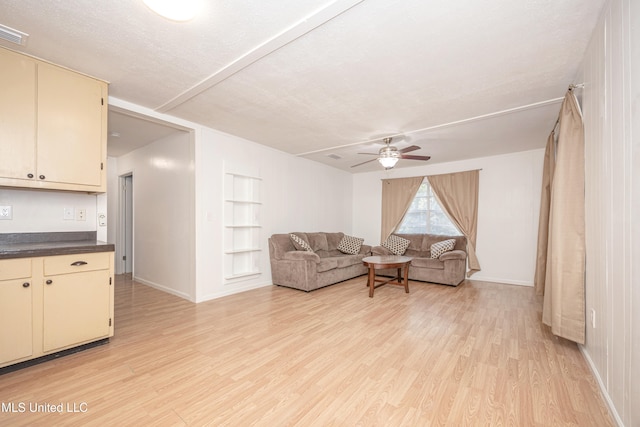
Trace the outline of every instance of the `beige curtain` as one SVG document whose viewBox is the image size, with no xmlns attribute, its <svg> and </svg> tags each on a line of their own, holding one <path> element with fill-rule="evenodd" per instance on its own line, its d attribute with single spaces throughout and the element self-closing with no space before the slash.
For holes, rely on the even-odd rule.
<svg viewBox="0 0 640 427">
<path fill-rule="evenodd" d="M 467 240 L 468 268 L 467 278 L 481 269 L 476 253 L 477 221 L 478 204 L 479 170 L 463 172 L 428 176 L 428 180 L 434 193 L 443 209 L 455 225 L 465 236 Z"/>
<path fill-rule="evenodd" d="M 382 180 L 381 242 L 384 242 L 391 233 L 397 228 L 412 202 L 423 180 L 423 177 L 409 177 L 411 178 L 389 179 Z"/>
<path fill-rule="evenodd" d="M 585 335 L 585 245 L 584 178 L 584 135 L 583 124 L 579 105 L 573 93 L 568 91 L 563 102 L 559 116 L 558 137 L 554 170 L 549 169 L 549 176 L 543 178 L 543 183 L 548 180 L 551 190 L 550 194 L 544 287 L 543 322 L 550 326 L 553 334 L 580 343 L 584 343 Z"/>
<path fill-rule="evenodd" d="M 551 197 L 551 187 L 556 160 L 556 152 L 555 129 L 549 135 L 545 151 L 543 171 L 538 234 L 535 277 L 534 275 L 534 286 L 537 295 L 543 295 L 546 272 L 547 251 L 549 227 L 549 217 Z"/>
</svg>

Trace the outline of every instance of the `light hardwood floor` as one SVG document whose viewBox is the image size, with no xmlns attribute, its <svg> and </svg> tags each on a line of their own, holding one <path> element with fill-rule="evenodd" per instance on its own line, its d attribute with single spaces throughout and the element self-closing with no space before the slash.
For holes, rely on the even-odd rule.
<svg viewBox="0 0 640 427">
<path fill-rule="evenodd" d="M 266 287 L 195 305 L 120 276 L 116 282 L 115 335 L 108 344 L 0 376 L 0 403 L 26 404 L 26 413 L 0 413 L 0 425 L 191 426 L 207 425 L 314 426 L 425 426 L 436 425 L 459 426 L 614 426 L 590 371 L 575 344 L 553 337 L 541 323 L 540 303 L 532 288 L 468 281 L 456 288 L 410 281 L 411 294 L 398 287 L 382 286 L 369 299 L 365 276 L 309 293 L 278 287 Z M 87 412 L 30 413 L 29 405 L 38 403 L 68 406 Z"/>
</svg>

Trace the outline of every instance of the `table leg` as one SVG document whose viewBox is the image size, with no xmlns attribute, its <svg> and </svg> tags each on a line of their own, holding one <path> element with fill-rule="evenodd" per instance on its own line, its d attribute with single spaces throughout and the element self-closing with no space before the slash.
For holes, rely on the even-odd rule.
<svg viewBox="0 0 640 427">
<path fill-rule="evenodd" d="M 374 293 L 375 277 L 375 270 L 373 266 L 369 266 L 368 280 L 369 290 L 369 297 L 373 297 Z"/>
<path fill-rule="evenodd" d="M 407 263 L 404 267 L 404 284 L 405 292 L 408 293 L 409 293 L 408 280 L 408 274 L 409 264 Z"/>
</svg>

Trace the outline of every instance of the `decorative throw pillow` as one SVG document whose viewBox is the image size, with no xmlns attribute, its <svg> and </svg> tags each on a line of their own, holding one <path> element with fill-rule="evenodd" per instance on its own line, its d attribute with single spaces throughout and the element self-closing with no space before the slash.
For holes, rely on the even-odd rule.
<svg viewBox="0 0 640 427">
<path fill-rule="evenodd" d="M 355 255 L 359 253 L 364 239 L 346 235 L 344 235 L 337 247 L 338 250 L 346 254 Z"/>
<path fill-rule="evenodd" d="M 396 255 L 403 255 L 407 249 L 410 243 L 410 240 L 391 234 L 387 239 L 382 245 L 384 247 L 389 250 Z"/>
<path fill-rule="evenodd" d="M 455 239 L 449 239 L 443 241 L 432 244 L 430 249 L 431 253 L 431 258 L 436 259 L 440 257 L 445 252 L 453 250 L 455 246 Z"/>
<path fill-rule="evenodd" d="M 289 234 L 290 238 L 296 250 L 301 250 L 310 252 L 314 252 L 312 248 L 310 246 L 305 240 L 298 236 L 292 233 Z"/>
</svg>

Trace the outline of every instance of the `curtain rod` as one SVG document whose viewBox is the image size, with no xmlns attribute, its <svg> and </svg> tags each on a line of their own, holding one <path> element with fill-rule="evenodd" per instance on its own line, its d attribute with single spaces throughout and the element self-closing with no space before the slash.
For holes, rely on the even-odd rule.
<svg viewBox="0 0 640 427">
<path fill-rule="evenodd" d="M 568 85 L 568 91 L 572 91 L 575 89 L 583 89 L 585 85 L 584 83 L 572 84 L 574 83 Z M 556 129 L 560 121 L 559 116 L 553 127 L 551 132 L 555 132 Z"/>
</svg>

